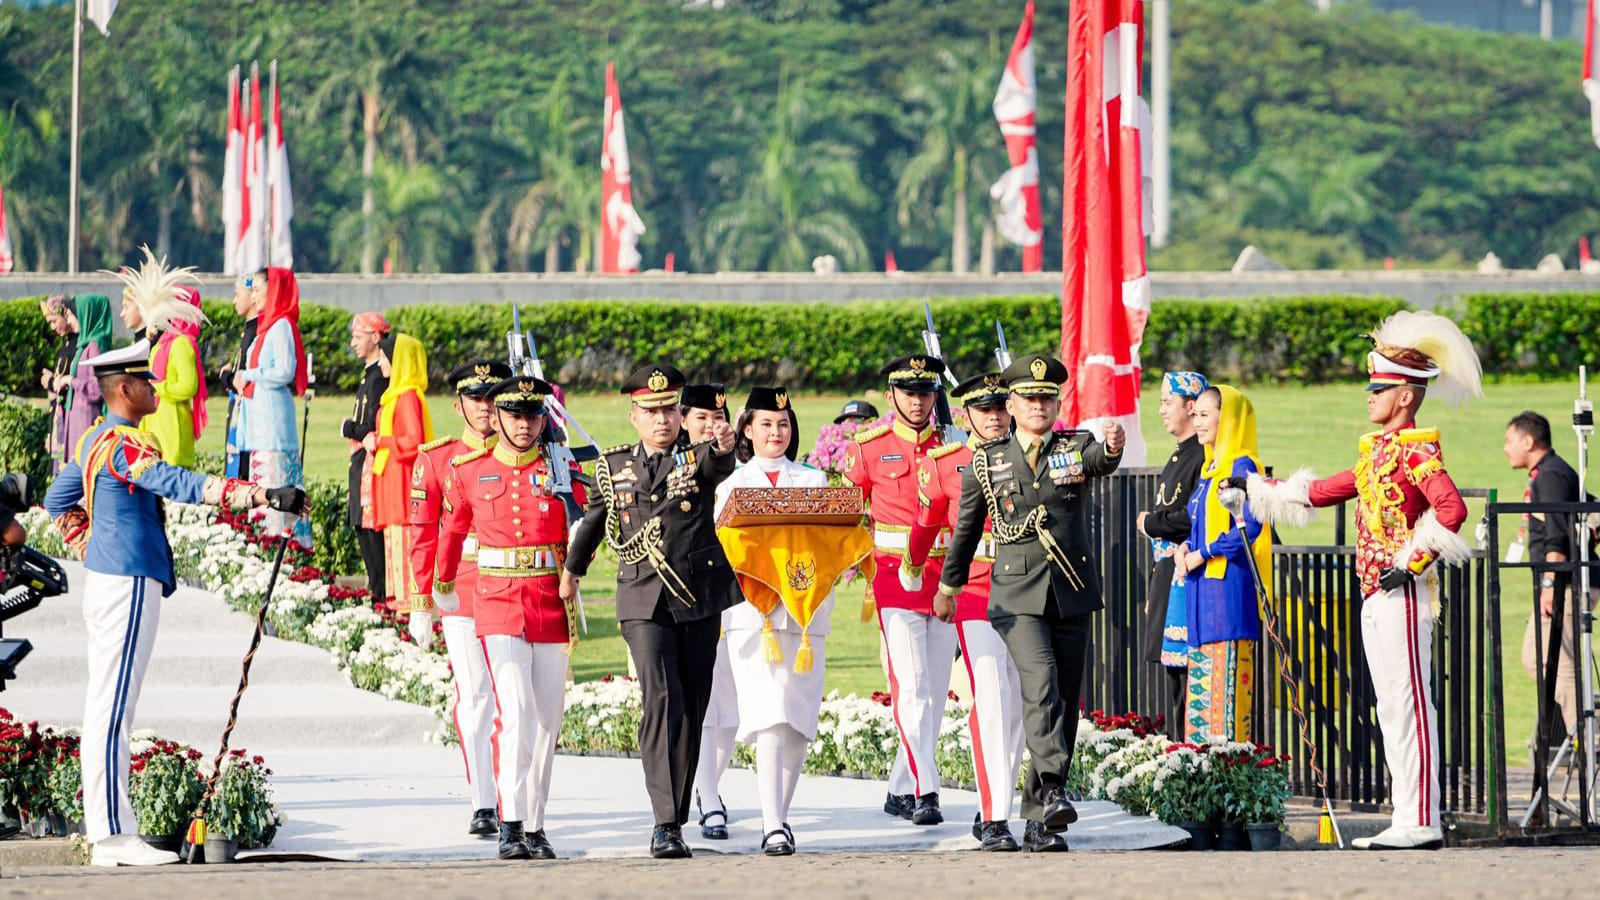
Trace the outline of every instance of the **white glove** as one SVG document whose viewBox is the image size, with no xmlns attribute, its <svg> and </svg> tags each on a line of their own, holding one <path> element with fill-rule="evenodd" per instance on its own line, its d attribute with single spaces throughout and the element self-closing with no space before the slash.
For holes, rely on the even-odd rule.
<svg viewBox="0 0 1600 900">
<path fill-rule="evenodd" d="M 453 612 L 459 609 L 460 605 L 460 600 L 458 594 L 454 591 L 446 593 L 433 592 L 432 597 L 434 605 L 437 609 L 446 612 Z"/>
<path fill-rule="evenodd" d="M 909 593 L 916 593 L 921 591 L 923 584 L 923 576 L 920 574 L 913 576 L 909 575 L 905 566 L 903 564 L 898 571 L 898 579 L 900 584 L 905 591 Z"/>
<path fill-rule="evenodd" d="M 416 644 L 423 647 L 427 647 L 432 643 L 433 635 L 432 627 L 433 621 L 432 611 L 413 610 L 410 615 L 409 622 L 409 628 L 411 637 Z"/>
</svg>

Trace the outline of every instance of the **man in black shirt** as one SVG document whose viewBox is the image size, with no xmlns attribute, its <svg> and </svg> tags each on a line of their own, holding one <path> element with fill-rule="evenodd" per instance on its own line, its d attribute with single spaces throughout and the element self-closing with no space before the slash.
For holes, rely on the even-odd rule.
<svg viewBox="0 0 1600 900">
<path fill-rule="evenodd" d="M 381 363 L 380 342 L 392 329 L 380 312 L 359 313 L 352 319 L 350 347 L 353 353 L 366 364 L 356 393 L 352 415 L 342 422 L 342 433 L 350 449 L 348 512 L 348 523 L 356 533 L 371 596 L 376 600 L 386 596 L 385 560 L 382 530 L 363 526 L 363 507 L 371 504 L 363 501 L 363 479 L 368 453 L 368 437 L 375 434 L 381 398 L 390 383 Z"/>
<path fill-rule="evenodd" d="M 1575 558 L 1574 517 L 1570 514 L 1530 512 L 1518 540 L 1535 566 L 1538 624 L 1531 613 L 1523 642 L 1523 666 L 1542 690 L 1548 708 L 1559 706 L 1565 727 L 1551 720 L 1535 726 L 1548 748 L 1558 745 L 1576 724 L 1578 699 L 1575 681 L 1575 644 L 1568 602 L 1572 599 L 1571 574 L 1538 567 L 1541 562 L 1562 562 Z M 1511 467 L 1530 471 L 1525 500 L 1535 503 L 1579 502 L 1579 479 L 1574 469 L 1551 449 L 1552 435 L 1548 419 L 1529 410 L 1511 419 L 1505 435 L 1505 452 Z M 1548 684 L 1539 676 L 1555 662 L 1555 684 Z"/>
<path fill-rule="evenodd" d="M 1187 507 L 1206 454 L 1195 433 L 1192 419 L 1194 402 L 1209 386 L 1206 378 L 1197 372 L 1169 372 L 1164 375 L 1159 410 L 1164 426 L 1179 442 L 1159 476 L 1155 507 L 1138 515 L 1137 524 L 1141 534 L 1151 539 L 1155 563 L 1148 583 L 1141 642 L 1144 659 L 1159 668 L 1169 687 L 1167 721 L 1177 724 L 1187 678 L 1187 651 L 1168 659 L 1163 659 L 1163 639 L 1181 644 L 1188 637 L 1177 628 L 1169 635 L 1165 630 L 1169 616 L 1168 603 L 1173 581 L 1177 547 L 1188 539 L 1191 524 Z"/>
</svg>

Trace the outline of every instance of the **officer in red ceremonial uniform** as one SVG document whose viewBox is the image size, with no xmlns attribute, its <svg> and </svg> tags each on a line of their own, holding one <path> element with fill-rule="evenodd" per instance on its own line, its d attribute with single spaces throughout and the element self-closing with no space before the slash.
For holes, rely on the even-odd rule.
<svg viewBox="0 0 1600 900">
<path fill-rule="evenodd" d="M 955 628 L 933 615 L 933 587 L 949 536 L 944 530 L 930 554 L 933 576 L 925 587 L 912 591 L 901 585 L 898 573 L 918 511 L 916 466 L 942 442 L 933 420 L 939 376 L 946 370 L 942 360 L 917 353 L 891 361 L 879 373 L 889 381 L 886 396 L 895 416 L 891 424 L 858 432 L 845 460 L 844 476 L 863 491 L 873 523 L 876 571 L 868 592 L 875 602 L 887 652 L 893 714 L 901 741 L 884 808 L 887 814 L 908 818 L 922 826 L 943 822 L 939 801 L 940 778 L 935 757 L 956 643 Z"/>
<path fill-rule="evenodd" d="M 452 669 L 456 697 L 451 711 L 462 751 L 473 811 L 468 833 L 488 836 L 498 831 L 492 745 L 494 702 L 486 654 L 476 634 L 472 611 L 477 582 L 476 535 L 467 534 L 456 579 L 460 605 L 454 610 L 442 612 L 440 623 Z M 412 583 L 408 586 L 413 598 L 431 598 L 442 518 L 444 489 L 455 459 L 477 451 L 491 450 L 498 439 L 494 429 L 495 407 L 489 391 L 514 372 L 504 363 L 482 359 L 458 367 L 448 378 L 458 396 L 453 408 L 467 424 L 460 437 L 444 436 L 421 446 L 414 466 L 410 490 L 411 556 Z"/>
<path fill-rule="evenodd" d="M 500 859 L 555 859 L 555 852 L 544 833 L 543 822 L 557 738 L 562 720 L 568 653 L 576 638 L 576 609 L 559 598 L 559 572 L 566 556 L 568 532 L 567 507 L 557 488 L 570 482 L 569 473 L 555 473 L 549 449 L 539 440 L 546 426 L 545 403 L 553 388 L 533 376 L 506 379 L 491 389 L 501 439 L 491 450 L 477 449 L 455 459 L 445 488 L 445 517 L 433 590 L 440 610 L 459 608 L 458 581 L 466 538 L 477 531 L 477 583 L 472 605 L 475 628 L 488 660 L 498 723 L 493 737 L 500 820 Z"/>
<path fill-rule="evenodd" d="M 1438 428 L 1418 428 L 1414 418 L 1426 394 L 1434 394 L 1450 404 L 1481 394 L 1479 363 L 1473 346 L 1453 322 L 1433 313 L 1402 311 L 1385 320 L 1371 336 L 1376 346 L 1367 356 L 1369 419 L 1381 429 L 1359 439 L 1360 457 L 1352 469 L 1318 481 L 1303 471 L 1281 483 L 1254 476 L 1229 479 L 1230 487 L 1248 487 L 1250 507 L 1264 521 L 1301 519 L 1306 506 L 1329 506 L 1355 499 L 1357 532 L 1356 567 L 1362 593 L 1361 620 L 1362 636 L 1391 783 L 1392 825 L 1376 836 L 1353 840 L 1356 850 L 1438 849 L 1444 842 L 1439 817 L 1439 745 L 1431 681 L 1431 649 L 1439 582 L 1436 561 L 1464 561 L 1471 552 L 1457 532 L 1467 517 L 1466 505 L 1444 466 Z"/>
<path fill-rule="evenodd" d="M 1014 852 L 1020 849 L 1008 825 L 1024 741 L 1018 673 L 1004 642 L 988 620 L 990 577 L 996 545 L 986 518 L 983 533 L 973 557 L 963 592 L 953 599 L 939 592 L 934 599 L 934 614 L 943 622 L 954 622 L 972 693 L 969 725 L 980 806 L 973 831 L 984 851 Z M 975 446 L 1009 435 L 1011 419 L 1005 405 L 1010 392 L 999 373 L 991 372 L 968 379 L 955 388 L 951 398 L 961 405 L 972 435 L 966 443 L 947 443 L 930 452 L 918 466 L 919 510 L 900 571 L 900 583 L 908 592 L 922 589 L 922 571 L 941 532 L 955 527 L 963 476 L 970 467 Z"/>
</svg>

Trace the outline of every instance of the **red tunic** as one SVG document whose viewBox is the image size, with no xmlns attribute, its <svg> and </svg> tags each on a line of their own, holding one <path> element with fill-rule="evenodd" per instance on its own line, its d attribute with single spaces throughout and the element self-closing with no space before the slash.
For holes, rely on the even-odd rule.
<svg viewBox="0 0 1600 900">
<path fill-rule="evenodd" d="M 1434 558 L 1425 551 L 1416 551 L 1399 563 L 1395 555 L 1410 539 L 1418 519 L 1431 507 L 1441 525 L 1456 532 L 1467 516 L 1466 506 L 1443 464 L 1438 429 L 1409 427 L 1387 432 L 1373 432 L 1360 438 L 1361 458 L 1354 468 L 1311 484 L 1309 494 L 1312 506 L 1329 506 L 1353 499 L 1357 500 L 1357 566 L 1363 597 L 1378 592 L 1380 571 L 1403 563 L 1419 575 Z"/>
<path fill-rule="evenodd" d="M 973 452 L 968 444 L 952 443 L 937 448 L 921 461 L 918 468 L 919 504 L 918 516 L 911 533 L 906 558 L 914 565 L 924 564 L 942 533 L 948 537 L 957 522 L 963 475 L 971 463 Z M 969 570 L 969 579 L 956 599 L 956 621 L 987 620 L 991 573 L 994 560 L 994 542 L 987 517 L 983 534 Z"/>
<path fill-rule="evenodd" d="M 937 547 L 931 553 L 921 592 L 907 593 L 899 583 L 898 573 L 918 511 L 916 467 L 938 444 L 937 429 L 930 425 L 919 433 L 897 420 L 892 424 L 857 433 L 856 444 L 847 450 L 843 476 L 861 489 L 868 504 L 874 530 L 876 572 L 871 585 L 872 596 L 880 608 L 904 608 L 932 615 L 932 601 L 949 536 L 948 530 L 940 529 Z"/>
<path fill-rule="evenodd" d="M 374 527 L 380 530 L 390 526 L 408 524 L 410 516 L 408 494 L 413 465 L 424 439 L 421 400 L 413 391 L 400 395 L 396 402 L 392 433 L 376 435 L 376 449 L 389 451 L 383 473 L 373 472 L 372 503 Z"/>
<path fill-rule="evenodd" d="M 559 573 L 565 559 L 568 539 L 568 512 L 562 499 L 553 492 L 548 463 L 539 445 L 519 455 L 502 441 L 490 453 L 452 465 L 445 489 L 444 522 L 438 555 L 435 590 L 457 589 L 464 541 L 475 530 L 478 542 L 477 583 L 473 609 L 477 635 L 518 635 L 533 643 L 567 643 L 571 635 L 568 611 L 558 595 Z"/>
<path fill-rule="evenodd" d="M 493 446 L 498 436 L 492 436 L 486 441 L 469 430 L 460 438 L 444 438 L 422 446 L 414 464 L 410 493 L 411 563 L 416 593 L 425 599 L 431 597 L 443 515 L 444 490 L 456 460 L 475 459 Z M 461 604 L 455 611 L 440 611 L 443 616 L 472 617 L 477 581 L 477 539 L 470 532 L 465 538 L 461 560 L 457 570 L 456 585 Z"/>
</svg>

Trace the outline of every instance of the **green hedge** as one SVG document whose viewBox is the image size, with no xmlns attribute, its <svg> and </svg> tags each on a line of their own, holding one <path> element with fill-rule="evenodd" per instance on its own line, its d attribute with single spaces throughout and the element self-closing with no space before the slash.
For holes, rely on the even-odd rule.
<svg viewBox="0 0 1600 900">
<path fill-rule="evenodd" d="M 670 359 L 693 377 L 742 383 L 779 382 L 798 388 L 844 390 L 872 385 L 882 360 L 920 348 L 921 300 L 837 303 L 733 303 L 637 301 L 574 301 L 525 305 L 524 326 L 537 337 L 548 374 L 571 388 L 611 388 L 646 359 Z M 1404 303 L 1396 298 L 1334 295 L 1227 300 L 1157 300 L 1147 330 L 1142 356 L 1149 373 L 1180 366 L 1243 381 L 1288 380 L 1316 382 L 1344 377 L 1358 366 L 1367 344 L 1358 336 Z M 1590 326 L 1600 312 L 1600 294 L 1476 295 L 1465 298 L 1462 322 L 1483 355 L 1486 371 L 1498 373 L 1534 369 L 1547 375 L 1563 371 L 1577 358 L 1591 358 L 1599 340 Z M 947 357 L 956 373 L 969 374 L 991 366 L 995 320 L 1004 322 L 1014 353 L 1055 349 L 1059 342 L 1059 306 L 1052 296 L 933 299 Z M 391 308 L 387 314 L 396 327 L 419 338 L 428 349 L 431 377 L 437 385 L 452 366 L 475 355 L 503 356 L 510 303 L 464 305 L 426 304 Z M 348 351 L 349 312 L 309 303 L 302 310 L 302 332 L 324 390 L 353 391 L 361 369 Z M 0 389 L 37 394 L 34 371 L 49 360 L 50 339 L 32 298 L 0 305 L 0 344 L 30 364 L 0 373 Z M 202 345 L 207 370 L 214 374 L 235 350 L 240 323 L 228 302 L 206 301 L 211 322 Z"/>
<path fill-rule="evenodd" d="M 40 502 L 52 479 L 51 456 L 45 447 L 51 424 L 50 413 L 46 407 L 17 397 L 5 397 L 0 402 L 0 473 L 19 471 L 27 473 L 34 502 Z"/>
<path fill-rule="evenodd" d="M 40 311 L 41 296 L 0 302 L 0 358 L 6 362 L 0 369 L 0 393 L 40 396 L 43 392 L 39 383 L 40 371 L 53 365 L 56 349 L 61 340 L 49 327 Z"/>
<path fill-rule="evenodd" d="M 1519 293 L 1477 294 L 1466 297 L 1461 321 L 1464 331 L 1474 339 L 1485 371 L 1502 374 L 1523 372 L 1545 376 L 1570 376 L 1580 363 L 1594 369 L 1600 362 L 1600 292 L 1574 293 Z"/>
</svg>

